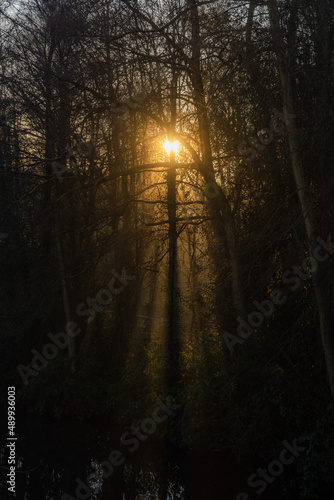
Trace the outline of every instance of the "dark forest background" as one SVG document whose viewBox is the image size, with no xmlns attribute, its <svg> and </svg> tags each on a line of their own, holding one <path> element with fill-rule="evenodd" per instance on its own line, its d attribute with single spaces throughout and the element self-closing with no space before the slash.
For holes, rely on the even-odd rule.
<svg viewBox="0 0 334 500">
<path fill-rule="evenodd" d="M 302 499 L 326 498 L 333 491 L 334 303 L 334 3 L 327 0 L 214 1 L 100 0 L 4 0 L 0 8 L 0 212 L 1 404 L 5 410 L 7 386 L 16 386 L 18 406 L 23 413 L 84 422 L 112 423 L 115 430 L 152 412 L 156 398 L 170 397 L 179 410 L 157 434 L 182 448 L 229 452 L 239 464 L 251 463 L 257 457 L 277 457 L 284 439 L 303 442 L 308 451 L 299 458 L 294 482 Z M 178 151 L 167 154 L 164 147 L 166 139 L 179 144 Z"/>
</svg>

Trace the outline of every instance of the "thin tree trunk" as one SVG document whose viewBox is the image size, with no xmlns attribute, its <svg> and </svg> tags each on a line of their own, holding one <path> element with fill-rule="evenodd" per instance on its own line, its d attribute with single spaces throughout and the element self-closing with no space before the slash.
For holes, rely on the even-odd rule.
<svg viewBox="0 0 334 500">
<path fill-rule="evenodd" d="M 70 322 L 74 322 L 74 318 L 72 310 L 70 303 L 70 297 L 67 276 L 66 278 L 66 273 L 65 262 L 61 237 L 61 235 L 57 232 L 61 230 L 58 223 L 56 226 L 56 235 L 55 235 L 59 268 L 61 276 L 61 284 L 65 316 L 67 325 Z M 75 357 L 76 353 L 76 341 L 75 337 L 68 335 L 68 355 L 70 360 Z"/>
<path fill-rule="evenodd" d="M 251 61 L 252 63 L 253 57 L 253 51 L 252 36 L 252 32 L 254 16 L 256 5 L 256 0 L 251 0 L 249 5 L 247 21 L 246 30 L 246 40 L 247 56 Z"/>
<path fill-rule="evenodd" d="M 327 273 L 327 263 L 321 262 L 313 276 L 313 282 L 318 310 L 320 323 L 320 332 L 325 356 L 330 389 L 334 400 L 334 342 L 332 333 L 334 324 L 331 309 L 330 297 L 324 279 Z M 295 120 L 288 120 L 287 129 L 288 139 L 293 173 L 297 189 L 299 201 L 302 212 L 305 225 L 310 256 L 313 256 L 317 245 L 315 231 L 315 223 L 311 200 L 308 194 L 305 179 L 303 167 L 303 163 L 298 136 L 298 129 Z M 278 63 L 283 96 L 283 105 L 287 115 L 294 115 L 294 101 L 292 89 L 291 76 L 285 57 L 285 45 L 279 22 L 279 13 L 277 4 L 277 0 L 271 0 L 267 2 L 273 40 Z"/>
<path fill-rule="evenodd" d="M 170 391 L 174 390 L 180 378 L 180 343 L 178 327 L 178 318 L 179 314 L 178 299 L 178 280 L 177 257 L 177 238 L 176 207 L 176 170 L 175 151 L 170 151 L 170 166 L 167 177 L 168 224 L 169 246 L 168 281 L 168 332 L 167 337 L 169 373 L 168 377 Z M 171 126 L 172 132 L 168 140 L 174 141 L 173 132 L 175 131 L 176 115 L 177 76 L 174 64 L 172 70 L 173 71 L 170 96 L 171 106 Z"/>
</svg>

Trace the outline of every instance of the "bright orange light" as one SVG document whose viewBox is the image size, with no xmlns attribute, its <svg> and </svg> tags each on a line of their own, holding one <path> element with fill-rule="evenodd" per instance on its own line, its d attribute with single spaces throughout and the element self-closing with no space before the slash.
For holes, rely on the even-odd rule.
<svg viewBox="0 0 334 500">
<path fill-rule="evenodd" d="M 172 150 L 175 153 L 179 152 L 178 151 L 179 145 L 179 141 L 171 142 L 168 140 L 166 140 L 164 144 L 164 147 L 167 153 L 170 154 Z"/>
</svg>

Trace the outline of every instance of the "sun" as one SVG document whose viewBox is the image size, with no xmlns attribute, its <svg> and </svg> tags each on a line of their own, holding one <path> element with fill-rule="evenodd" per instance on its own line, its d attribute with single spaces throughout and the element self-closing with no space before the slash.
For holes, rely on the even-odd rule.
<svg viewBox="0 0 334 500">
<path fill-rule="evenodd" d="M 177 141 L 171 142 L 167 139 L 164 144 L 164 147 L 167 153 L 169 154 L 174 151 L 175 155 L 178 151 L 179 146 L 179 142 Z"/>
</svg>

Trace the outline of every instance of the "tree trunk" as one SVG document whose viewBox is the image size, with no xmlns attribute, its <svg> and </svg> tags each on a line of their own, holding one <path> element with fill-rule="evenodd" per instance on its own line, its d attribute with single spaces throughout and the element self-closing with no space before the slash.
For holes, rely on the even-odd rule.
<svg viewBox="0 0 334 500">
<path fill-rule="evenodd" d="M 332 332 L 334 324 L 331 309 L 331 302 L 324 278 L 327 273 L 327 262 L 319 262 L 317 271 L 313 274 L 313 283 L 319 315 L 321 338 L 325 356 L 330 389 L 334 400 L 334 344 Z M 307 188 L 303 168 L 303 163 L 298 136 L 298 128 L 294 119 L 289 119 L 287 125 L 287 130 L 289 146 L 291 156 L 292 168 L 306 231 L 310 257 L 313 256 L 317 245 L 315 231 L 315 222 L 312 207 L 312 203 L 307 192 Z M 279 22 L 279 13 L 277 4 L 277 0 L 271 0 L 267 2 L 273 40 L 278 63 L 283 96 L 283 105 L 287 115 L 294 116 L 294 101 L 292 89 L 292 80 L 289 67 L 286 61 L 285 54 L 286 49 L 283 36 Z"/>
<path fill-rule="evenodd" d="M 192 28 L 192 56 L 191 61 L 190 76 L 194 92 L 195 103 L 197 110 L 201 148 L 203 152 L 203 167 L 200 169 L 206 183 L 207 190 L 212 187 L 212 196 L 208 195 L 208 205 L 212 218 L 213 231 L 222 248 L 226 241 L 231 264 L 232 276 L 232 295 L 234 307 L 237 313 L 243 315 L 245 311 L 245 306 L 242 273 L 238 251 L 238 239 L 233 215 L 227 198 L 215 179 L 210 138 L 210 126 L 205 99 L 200 60 L 200 50 L 201 46 L 200 35 L 200 27 L 197 3 L 193 0 L 188 0 L 188 4 L 190 8 L 190 17 Z"/>
<path fill-rule="evenodd" d="M 70 296 L 69 291 L 68 280 L 66 274 L 65 262 L 62 243 L 61 239 L 60 228 L 60 224 L 56 224 L 56 233 L 55 235 L 59 268 L 60 273 L 61 277 L 61 284 L 63 300 L 64 311 L 65 313 L 66 323 L 74 322 L 74 318 L 70 302 Z M 75 357 L 76 353 L 76 339 L 70 335 L 68 335 L 68 355 L 70 360 Z M 58 217 L 55 217 L 56 222 Z"/>
<path fill-rule="evenodd" d="M 179 312 L 178 301 L 178 280 L 177 257 L 177 241 L 176 204 L 176 170 L 175 151 L 170 151 L 170 166 L 167 177 L 168 226 L 168 243 L 169 247 L 168 276 L 168 331 L 167 335 L 168 365 L 169 372 L 168 377 L 168 383 L 170 391 L 173 392 L 180 379 L 180 343 L 178 327 Z M 173 134 L 175 130 L 176 114 L 177 77 L 173 56 L 172 70 L 173 74 L 172 77 L 170 97 L 171 107 L 171 127 L 172 131 L 169 137 L 170 142 L 175 140 Z"/>
</svg>

